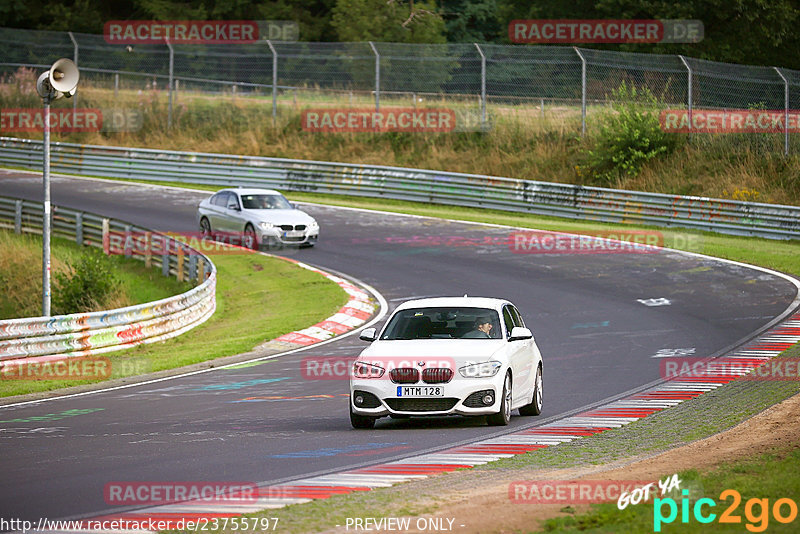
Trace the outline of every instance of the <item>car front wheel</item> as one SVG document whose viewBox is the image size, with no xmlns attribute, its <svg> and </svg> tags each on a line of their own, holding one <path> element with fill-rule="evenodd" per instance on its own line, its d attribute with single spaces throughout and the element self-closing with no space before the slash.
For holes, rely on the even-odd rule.
<svg viewBox="0 0 800 534">
<path fill-rule="evenodd" d="M 254 227 L 248 223 L 245 228 L 244 231 L 246 242 L 246 246 L 251 249 L 256 250 L 258 249 L 258 243 L 256 233 Z"/>
<path fill-rule="evenodd" d="M 530 404 L 524 406 L 519 409 L 520 414 L 524 416 L 535 416 L 541 414 L 543 402 L 542 393 L 543 392 L 542 385 L 542 370 L 540 366 L 537 370 L 532 400 Z"/>
<path fill-rule="evenodd" d="M 354 413 L 351 404 L 350 409 L 350 418 L 351 424 L 353 428 L 360 429 L 370 429 L 374 428 L 375 423 L 376 419 L 375 417 L 364 416 Z"/>
<path fill-rule="evenodd" d="M 490 426 L 504 426 L 509 424 L 511 413 L 512 385 L 510 374 L 506 374 L 499 412 L 491 415 L 487 417 L 487 421 Z"/>
</svg>

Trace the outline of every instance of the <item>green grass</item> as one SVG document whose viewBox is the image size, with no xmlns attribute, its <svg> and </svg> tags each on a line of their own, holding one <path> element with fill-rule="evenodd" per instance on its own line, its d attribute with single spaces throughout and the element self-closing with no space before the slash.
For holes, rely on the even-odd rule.
<svg viewBox="0 0 800 534">
<path fill-rule="evenodd" d="M 755 456 L 751 461 L 724 464 L 712 472 L 701 474 L 695 471 L 682 472 L 679 476 L 684 487 L 688 485 L 694 489 L 702 488 L 702 493 L 689 491 L 688 504 L 693 508 L 697 499 L 703 497 L 712 499 L 717 505 L 711 509 L 707 504 L 702 509 L 705 515 L 712 513 L 717 514 L 715 520 L 707 525 L 698 522 L 690 509 L 687 522 L 683 524 L 681 513 L 682 497 L 675 498 L 678 514 L 671 523 L 661 522 L 660 531 L 667 533 L 738 532 L 797 532 L 800 525 L 800 517 L 785 525 L 776 521 L 772 510 L 777 499 L 790 498 L 797 506 L 800 493 L 800 479 L 797 475 L 797 466 L 800 461 L 800 448 L 782 456 L 768 455 Z M 669 517 L 669 505 L 665 504 L 656 507 L 655 503 L 645 503 L 619 510 L 616 503 L 593 504 L 589 513 L 546 520 L 543 531 L 557 533 L 580 532 L 592 533 L 653 532 L 656 509 L 665 517 Z M 741 502 L 732 510 L 732 517 L 739 516 L 741 523 L 722 524 L 719 520 L 724 511 L 735 504 L 732 496 L 721 497 L 722 492 L 729 489 L 737 491 L 741 497 Z M 750 505 L 751 516 L 747 516 L 748 502 L 752 499 L 768 499 L 768 509 L 764 510 L 757 505 Z M 790 515 L 789 505 L 783 505 L 781 513 L 785 518 Z"/>
<path fill-rule="evenodd" d="M 39 316 L 42 311 L 42 277 L 41 273 L 42 253 L 42 238 L 31 234 L 17 235 L 10 231 L 0 230 L 0 283 L 4 289 L 0 293 L 0 319 Z M 121 256 L 109 256 L 103 260 L 113 271 L 120 283 L 119 292 L 100 304 L 99 310 L 138 304 L 161 299 L 187 291 L 192 287 L 188 283 L 178 282 L 173 278 L 163 277 L 158 271 L 146 269 L 141 262 Z M 72 241 L 56 237 L 51 240 L 51 287 L 55 287 L 55 274 L 66 270 L 68 265 L 76 265 L 81 258 L 95 252 L 89 248 L 81 247 Z"/>
<path fill-rule="evenodd" d="M 256 254 L 227 254 L 212 256 L 218 270 L 217 297 L 217 310 L 208 321 L 181 336 L 153 344 L 141 345 L 131 349 L 104 354 L 111 360 L 112 379 L 176 368 L 248 351 L 257 345 L 285 333 L 308 326 L 329 317 L 347 301 L 347 295 L 334 283 L 317 273 L 300 268 L 289 262 Z M 91 383 L 96 381 L 2 380 L 0 384 L 0 396 L 11 396 Z M 161 275 L 159 269 L 152 269 L 152 276 L 158 279 Z"/>
</svg>

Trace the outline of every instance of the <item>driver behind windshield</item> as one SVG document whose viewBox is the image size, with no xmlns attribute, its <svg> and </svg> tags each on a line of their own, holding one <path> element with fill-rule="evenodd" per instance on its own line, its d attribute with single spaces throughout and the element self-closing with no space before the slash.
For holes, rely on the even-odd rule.
<svg viewBox="0 0 800 534">
<path fill-rule="evenodd" d="M 490 334 L 493 327 L 491 320 L 487 317 L 478 317 L 475 321 L 473 330 L 470 331 L 463 335 L 462 338 L 479 339 L 484 339 L 493 337 Z"/>
</svg>

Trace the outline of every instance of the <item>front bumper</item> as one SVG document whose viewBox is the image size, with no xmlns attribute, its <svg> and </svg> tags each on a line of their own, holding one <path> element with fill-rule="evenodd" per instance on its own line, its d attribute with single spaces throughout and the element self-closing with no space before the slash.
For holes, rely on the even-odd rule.
<svg viewBox="0 0 800 534">
<path fill-rule="evenodd" d="M 303 232 L 303 235 L 287 237 L 279 230 L 262 230 L 260 236 L 259 245 L 264 248 L 287 246 L 291 246 L 312 245 L 316 244 L 319 235 L 318 231 Z"/>
<path fill-rule="evenodd" d="M 469 416 L 489 415 L 499 412 L 504 378 L 504 374 L 499 373 L 493 377 L 470 379 L 456 378 L 445 384 L 397 384 L 388 379 L 381 378 L 373 379 L 352 379 L 350 386 L 350 402 L 353 413 L 364 416 L 380 417 L 389 415 L 428 416 L 460 415 Z M 443 395 L 435 397 L 398 397 L 397 389 L 404 386 L 443 386 Z M 490 393 L 494 401 L 487 405 L 481 399 Z M 355 401 L 360 394 L 365 400 L 359 407 Z"/>
</svg>

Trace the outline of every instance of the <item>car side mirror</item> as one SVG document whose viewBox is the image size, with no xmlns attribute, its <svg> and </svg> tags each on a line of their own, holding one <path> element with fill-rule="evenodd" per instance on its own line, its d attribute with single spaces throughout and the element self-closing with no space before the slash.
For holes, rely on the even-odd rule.
<svg viewBox="0 0 800 534">
<path fill-rule="evenodd" d="M 509 341 L 514 341 L 518 340 L 531 339 L 533 336 L 532 332 L 527 328 L 521 327 L 513 327 L 511 333 L 509 337 Z"/>
<path fill-rule="evenodd" d="M 359 336 L 360 340 L 371 342 L 375 340 L 377 332 L 375 328 L 367 328 L 362 331 Z"/>
<path fill-rule="evenodd" d="M 227 209 L 235 211 L 240 211 L 240 209 L 238 205 L 230 204 L 227 207 Z"/>
</svg>

